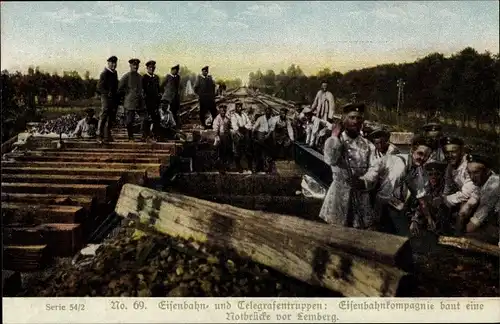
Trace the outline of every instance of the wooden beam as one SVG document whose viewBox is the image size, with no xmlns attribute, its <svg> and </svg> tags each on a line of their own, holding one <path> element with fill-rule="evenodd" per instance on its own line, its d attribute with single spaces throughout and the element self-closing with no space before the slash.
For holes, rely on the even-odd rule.
<svg viewBox="0 0 500 324">
<path fill-rule="evenodd" d="M 155 177 L 159 177 L 164 167 L 167 166 L 157 163 L 150 163 L 146 164 L 140 163 L 116 163 L 94 162 L 21 162 L 1 161 L 2 170 L 5 167 L 33 167 L 50 168 L 61 169 L 66 168 L 73 169 L 77 168 L 82 169 L 82 168 L 97 169 L 121 169 L 146 171 L 148 176 Z"/>
<path fill-rule="evenodd" d="M 122 169 L 104 169 L 82 168 L 65 168 L 43 167 L 31 167 L 27 166 L 19 167 L 8 167 L 2 166 L 2 174 L 9 174 L 54 174 L 72 176 L 78 175 L 85 176 L 122 176 L 123 182 L 132 183 L 140 185 L 144 184 L 147 178 L 147 172 L 144 170 Z"/>
<path fill-rule="evenodd" d="M 16 245 L 4 245 L 3 250 L 3 269 L 24 272 L 41 270 L 47 266 L 50 256 L 47 245 L 20 246 Z"/>
<path fill-rule="evenodd" d="M 232 249 L 241 255 L 310 284 L 323 286 L 347 296 L 394 296 L 400 293 L 407 277 L 405 272 L 393 266 L 367 259 L 359 254 L 380 255 L 379 259 L 393 259 L 407 239 L 390 236 L 379 236 L 378 247 L 372 240 L 377 236 L 367 231 L 351 231 L 349 241 L 343 242 L 335 235 L 345 229 L 311 222 L 294 217 L 245 210 L 227 205 L 222 205 L 186 196 L 163 193 L 147 188 L 126 184 L 123 188 L 115 210 L 117 215 L 137 220 L 162 233 L 187 239 L 192 238 L 200 242 Z M 350 246 L 350 251 L 343 250 L 333 243 L 342 243 Z"/>
<path fill-rule="evenodd" d="M 45 194 L 36 194 L 2 193 L 1 196 L 1 202 L 36 204 L 53 205 L 80 206 L 90 211 L 96 200 L 92 196 L 78 195 L 67 195 Z"/>
<path fill-rule="evenodd" d="M 114 185 L 118 184 L 121 180 L 121 176 L 98 176 L 74 175 L 70 177 L 66 175 L 60 175 L 56 174 L 52 175 L 48 174 L 27 174 L 29 175 L 21 174 L 5 174 L 1 177 L 3 181 L 13 183 L 19 182 L 26 183 L 54 183 L 67 184 L 71 183 L 78 184 L 99 184 Z"/>
<path fill-rule="evenodd" d="M 489 254 L 490 256 L 500 257 L 500 247 L 480 241 L 476 239 L 464 237 L 460 237 L 440 236 L 438 240 L 439 244 L 444 245 L 450 246 L 464 250 L 477 253 Z"/>
<path fill-rule="evenodd" d="M 2 203 L 2 218 L 3 224 L 26 224 L 28 225 L 50 223 L 65 223 L 69 224 L 82 222 L 86 215 L 84 208 L 79 206 L 49 205 L 35 205 L 19 203 Z"/>
<path fill-rule="evenodd" d="M 99 157 L 104 156 L 108 157 L 111 156 L 115 158 L 122 158 L 124 159 L 133 157 L 136 158 L 159 158 L 168 159 L 171 155 L 168 153 L 160 153 L 153 151 L 140 152 L 134 151 L 124 152 L 108 151 L 110 150 L 102 151 L 91 151 L 83 149 L 79 151 L 71 151 L 65 150 L 61 151 L 55 150 L 40 150 L 25 152 L 21 152 L 26 156 L 55 156 L 64 157 L 81 156 L 83 153 L 87 156 Z"/>
<path fill-rule="evenodd" d="M 86 153 L 88 152 L 108 154 L 132 153 L 147 154 L 170 155 L 172 151 L 168 150 L 163 150 L 148 148 L 133 149 L 111 148 L 65 148 L 61 150 L 56 150 L 52 148 L 37 148 L 36 150 L 40 152 L 82 152 Z"/>
<path fill-rule="evenodd" d="M 4 156 L 9 159 L 13 159 L 17 161 L 25 161 L 29 162 L 33 161 L 37 162 L 41 161 L 46 162 L 87 162 L 112 163 L 116 162 L 121 163 L 159 163 L 163 164 L 168 162 L 168 158 L 154 157 L 142 157 L 128 156 L 104 155 L 98 156 L 87 154 L 83 154 L 75 156 L 53 155 L 49 154 L 39 155 L 20 153 L 9 153 Z"/>
<path fill-rule="evenodd" d="M 176 153 L 176 149 L 180 145 L 176 143 L 163 143 L 159 142 L 155 143 L 135 142 L 115 142 L 98 144 L 97 142 L 93 141 L 84 141 L 64 140 L 64 148 L 101 148 L 124 149 L 156 149 L 168 151 L 173 155 L 177 154 Z M 53 141 L 49 147 L 56 148 L 58 141 Z"/>
<path fill-rule="evenodd" d="M 75 195 L 90 195 L 96 198 L 97 202 L 102 203 L 108 200 L 110 193 L 107 185 L 85 184 L 51 184 L 29 183 L 1 183 L 1 189 L 3 193 L 14 193 L 37 194 L 46 194 Z"/>
</svg>

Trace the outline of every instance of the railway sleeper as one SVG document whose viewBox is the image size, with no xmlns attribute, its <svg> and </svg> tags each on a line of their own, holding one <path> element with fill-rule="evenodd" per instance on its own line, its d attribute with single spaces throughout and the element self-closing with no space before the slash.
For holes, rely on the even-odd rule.
<svg viewBox="0 0 500 324">
<path fill-rule="evenodd" d="M 19 227 L 5 226 L 3 229 L 4 245 L 48 245 L 51 255 L 64 257 L 73 255 L 84 246 L 84 241 L 83 233 L 81 224 L 50 223 L 41 225 L 26 227 Z"/>
<path fill-rule="evenodd" d="M 119 157 L 111 155 L 105 156 L 95 156 L 91 155 L 83 154 L 76 156 L 62 156 L 52 155 L 46 154 L 41 156 L 35 155 L 31 155 L 19 154 L 13 153 L 15 154 L 6 154 L 5 157 L 13 159 L 17 161 L 26 161 L 28 162 L 33 161 L 40 162 L 38 161 L 47 162 L 100 162 L 104 163 L 108 162 L 131 163 L 165 163 L 167 162 L 165 158 L 151 157 L 153 158 L 141 157 L 136 157 L 132 156 L 126 157 Z"/>
<path fill-rule="evenodd" d="M 48 266 L 51 259 L 51 254 L 48 246 L 44 244 L 42 245 L 3 245 L 3 269 L 8 270 L 24 272 L 37 271 L 42 270 Z"/>
<path fill-rule="evenodd" d="M 76 184 L 99 184 L 114 185 L 120 183 L 122 177 L 118 176 L 82 175 L 73 175 L 70 177 L 66 175 L 52 174 L 4 174 L 2 177 L 2 182 L 17 183 L 17 182 L 28 183 L 45 183 Z M 57 172 L 56 170 L 53 171 Z"/>
<path fill-rule="evenodd" d="M 2 203 L 2 220 L 4 225 L 36 225 L 48 223 L 65 223 L 67 224 L 84 222 L 88 215 L 86 211 L 83 207 L 79 206 L 51 205 L 16 203 Z"/>
<path fill-rule="evenodd" d="M 64 140 L 64 148 L 96 148 L 103 147 L 101 148 L 124 149 L 144 149 L 144 148 L 165 150 L 172 152 L 169 154 L 176 154 L 176 149 L 181 144 L 171 143 L 172 142 L 165 143 L 155 142 L 157 143 L 134 142 L 114 142 L 106 143 L 99 144 L 94 141 L 72 141 Z M 58 141 L 52 141 L 49 147 L 57 148 Z"/>
<path fill-rule="evenodd" d="M 171 155 L 168 153 L 158 153 L 154 151 L 144 152 L 131 151 L 129 152 L 115 152 L 107 150 L 98 152 L 83 149 L 78 151 L 70 151 L 62 150 L 64 151 L 54 150 L 41 150 L 25 152 L 22 154 L 25 156 L 55 156 L 64 157 L 81 156 L 83 153 L 86 156 L 98 157 L 105 156 L 105 157 L 122 158 L 124 159 L 133 157 L 136 158 L 167 158 Z"/>
<path fill-rule="evenodd" d="M 95 201 L 94 197 L 90 196 L 82 195 L 67 195 L 45 194 L 31 194 L 9 193 L 2 193 L 1 198 L 2 203 L 17 203 L 32 204 L 55 205 L 76 206 L 80 206 L 86 209 L 90 213 L 95 205 Z"/>
<path fill-rule="evenodd" d="M 1 188 L 3 193 L 46 194 L 71 195 L 89 195 L 94 196 L 97 202 L 106 202 L 111 194 L 110 189 L 108 185 L 94 184 L 58 184 L 36 183 L 2 183 Z"/>
</svg>

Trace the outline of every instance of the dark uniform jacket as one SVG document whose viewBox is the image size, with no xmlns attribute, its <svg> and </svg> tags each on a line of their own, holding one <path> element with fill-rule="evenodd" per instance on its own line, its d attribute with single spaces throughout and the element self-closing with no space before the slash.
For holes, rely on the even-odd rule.
<svg viewBox="0 0 500 324">
<path fill-rule="evenodd" d="M 104 69 L 104 71 L 100 75 L 100 77 L 97 88 L 97 91 L 101 96 L 102 105 L 106 108 L 112 104 L 117 105 L 119 99 L 117 94 L 118 90 L 118 76 L 116 71 L 113 72 L 108 69 Z M 111 92 L 112 96 L 107 95 Z"/>
<path fill-rule="evenodd" d="M 199 75 L 197 78 L 194 88 L 195 93 L 199 96 L 200 100 L 215 100 L 215 84 L 211 76 L 209 75 L 208 74 L 205 78 L 203 75 Z"/>
<path fill-rule="evenodd" d="M 127 72 L 121 79 L 119 83 L 119 92 L 124 98 L 124 110 L 144 110 L 142 76 L 137 72 Z"/>
<path fill-rule="evenodd" d="M 180 101 L 179 89 L 180 85 L 180 76 L 178 75 L 174 76 L 171 74 L 167 74 L 166 78 L 163 96 L 162 97 L 162 101 L 165 101 L 169 103 L 178 102 Z"/>
<path fill-rule="evenodd" d="M 150 75 L 146 73 L 142 79 L 142 85 L 144 92 L 144 97 L 146 108 L 149 110 L 153 110 L 158 108 L 160 100 L 160 83 L 158 75 Z"/>
</svg>

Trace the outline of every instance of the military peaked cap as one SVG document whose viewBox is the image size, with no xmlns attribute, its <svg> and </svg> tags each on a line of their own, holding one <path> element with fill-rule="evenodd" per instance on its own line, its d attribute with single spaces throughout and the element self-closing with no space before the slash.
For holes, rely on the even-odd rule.
<svg viewBox="0 0 500 324">
<path fill-rule="evenodd" d="M 139 65 L 140 64 L 140 60 L 135 58 L 132 59 L 131 58 L 128 62 L 130 63 L 128 64 L 132 64 Z"/>
<path fill-rule="evenodd" d="M 148 61 L 145 65 L 147 67 L 151 66 L 152 65 L 156 65 L 156 62 L 153 60 Z"/>
<path fill-rule="evenodd" d="M 108 62 L 116 63 L 118 59 L 116 56 L 112 56 L 108 58 L 107 61 Z"/>
<path fill-rule="evenodd" d="M 422 130 L 426 132 L 437 131 L 442 131 L 442 125 L 441 125 L 437 123 L 427 123 L 429 124 L 425 124 L 422 128 Z"/>
<path fill-rule="evenodd" d="M 444 147 L 446 145 L 457 145 L 462 146 L 464 145 L 464 141 L 460 138 L 456 137 L 445 137 L 440 140 L 440 145 Z"/>
<path fill-rule="evenodd" d="M 349 103 L 343 107 L 343 112 L 346 113 L 355 112 L 364 113 L 365 109 L 365 104 L 363 103 Z"/>
<path fill-rule="evenodd" d="M 492 165 L 493 164 L 491 159 L 488 156 L 480 154 L 472 153 L 467 155 L 467 161 L 470 163 L 475 162 L 473 163 L 478 163 L 482 164 L 488 168 L 490 168 Z"/>
<path fill-rule="evenodd" d="M 173 69 L 179 70 L 180 67 L 178 63 L 177 65 L 176 65 L 170 68 Z"/>
<path fill-rule="evenodd" d="M 444 172 L 448 164 L 446 162 L 436 161 L 432 161 L 427 163 L 424 165 L 425 170 L 430 171 L 438 171 L 442 173 Z"/>
<path fill-rule="evenodd" d="M 203 71 L 208 71 L 209 70 L 209 66 L 205 66 L 200 70 Z"/>
<path fill-rule="evenodd" d="M 378 128 L 369 133 L 366 137 L 371 140 L 381 138 L 390 138 L 391 133 L 388 131 L 384 129 L 380 128 Z"/>
<path fill-rule="evenodd" d="M 412 145 L 415 146 L 426 146 L 434 150 L 435 148 L 436 150 L 436 141 L 433 139 L 426 136 L 415 135 L 412 141 Z"/>
</svg>

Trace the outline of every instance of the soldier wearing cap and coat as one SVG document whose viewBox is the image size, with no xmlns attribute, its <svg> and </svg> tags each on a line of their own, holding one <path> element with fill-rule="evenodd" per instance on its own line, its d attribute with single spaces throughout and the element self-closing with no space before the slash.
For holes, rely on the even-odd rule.
<svg viewBox="0 0 500 324">
<path fill-rule="evenodd" d="M 422 128 L 422 135 L 431 138 L 435 140 L 437 149 L 432 153 L 432 155 L 429 160 L 436 161 L 445 161 L 446 159 L 443 151 L 441 147 L 440 146 L 440 142 L 443 136 L 442 130 L 442 126 L 438 123 L 427 123 L 429 124 L 425 124 Z"/>
<path fill-rule="evenodd" d="M 225 172 L 229 167 L 230 156 L 231 150 L 231 120 L 227 114 L 227 105 L 219 105 L 219 113 L 216 117 L 213 122 L 213 129 L 215 132 L 215 140 L 214 144 L 217 148 L 218 157 L 217 161 L 218 167 L 221 172 Z"/>
<path fill-rule="evenodd" d="M 138 114 L 141 121 L 141 131 L 144 140 L 146 129 L 146 124 L 144 104 L 143 95 L 144 95 L 142 77 L 138 72 L 140 61 L 139 59 L 129 59 L 130 71 L 123 75 L 120 80 L 118 90 L 122 97 L 124 97 L 124 107 L 126 114 L 126 124 L 128 137 L 131 142 L 134 138 L 134 123 L 135 115 Z"/>
<path fill-rule="evenodd" d="M 388 131 L 381 128 L 370 131 L 365 137 L 373 143 L 376 148 L 376 154 L 378 158 L 380 158 L 388 154 L 396 154 L 400 153 L 399 149 L 393 144 L 389 142 L 390 137 L 391 133 Z"/>
<path fill-rule="evenodd" d="M 429 183 L 429 194 L 431 201 L 442 196 L 444 191 L 445 181 L 445 175 L 448 164 L 444 162 L 436 161 L 430 161 L 424 165 L 424 167 Z M 451 222 L 449 210 L 447 208 L 443 208 L 443 206 L 433 206 L 434 217 L 436 221 L 436 227 L 437 231 L 444 235 L 451 234 Z M 419 220 L 422 218 L 416 218 Z"/>
<path fill-rule="evenodd" d="M 142 80 L 144 92 L 144 100 L 148 117 L 145 124 L 145 131 L 148 138 L 151 134 L 151 125 L 152 127 L 152 132 L 155 137 L 159 136 L 160 124 L 159 106 L 161 97 L 160 92 L 160 84 L 159 77 L 154 73 L 156 66 L 156 62 L 152 60 L 146 63 L 147 72 L 143 76 Z"/>
<path fill-rule="evenodd" d="M 180 107 L 180 91 L 179 93 L 180 85 L 180 77 L 179 72 L 180 66 L 176 65 L 171 68 L 171 72 L 167 75 L 164 82 L 161 87 L 164 91 L 161 99 L 161 103 L 162 109 L 166 110 L 169 109 L 173 116 L 177 127 L 180 127 L 180 122 L 178 114 Z"/>
<path fill-rule="evenodd" d="M 369 193 L 361 188 L 362 182 L 359 178 L 367 172 L 369 168 L 374 166 L 377 159 L 374 145 L 360 135 L 360 131 L 363 124 L 364 104 L 349 104 L 343 107 L 344 114 L 342 124 L 337 124 L 332 131 L 332 136 L 326 140 L 324 150 L 324 161 L 332 167 L 332 182 L 326 195 L 319 216 L 328 223 L 363 229 L 372 229 L 376 222 L 375 212 L 370 202 Z"/>
<path fill-rule="evenodd" d="M 431 208 L 428 185 L 428 180 L 423 167 L 435 147 L 433 140 L 422 136 L 416 136 L 412 142 L 412 151 L 408 154 L 389 154 L 377 159 L 367 172 L 358 178 L 364 183 L 360 187 L 371 188 L 380 182 L 380 186 L 376 196 L 375 203 L 376 209 L 382 224 L 391 228 L 386 230 L 402 236 L 408 236 L 410 231 L 414 234 L 418 233 L 418 228 L 417 224 L 411 225 L 412 220 L 420 219 L 416 215 L 417 208 L 421 210 L 421 214 L 426 216 L 425 217 L 433 230 L 434 224 L 431 214 Z M 384 219 L 383 216 L 389 216 L 389 219 Z"/>
<path fill-rule="evenodd" d="M 215 97 L 215 84 L 211 75 L 208 74 L 209 68 L 210 67 L 206 66 L 201 69 L 202 72 L 197 78 L 194 88 L 195 93 L 199 96 L 200 116 L 200 122 L 203 127 L 208 128 L 205 122 L 207 111 L 211 114 L 213 120 L 217 114 L 216 108 Z"/>
<path fill-rule="evenodd" d="M 465 225 L 465 236 L 473 238 L 493 244 L 500 244 L 499 237 L 500 215 L 500 176 L 492 171 L 493 164 L 490 158 L 486 156 L 478 154 L 469 154 L 467 157 L 467 170 L 473 182 L 479 189 L 479 202 L 471 202 L 471 204 L 477 206 L 471 218 L 462 220 Z"/>
<path fill-rule="evenodd" d="M 101 97 L 101 109 L 97 131 L 99 138 L 102 142 L 105 136 L 105 128 L 106 130 L 106 136 L 108 141 L 112 141 L 111 130 L 115 121 L 119 102 L 118 87 L 118 77 L 116 69 L 118 58 L 115 56 L 110 56 L 107 61 L 107 66 L 100 75 L 97 90 Z"/>
<path fill-rule="evenodd" d="M 242 155 L 246 155 L 248 170 L 252 170 L 253 163 L 252 148 L 253 150 L 252 143 L 251 133 L 252 129 L 252 123 L 250 119 L 246 113 L 242 110 L 243 104 L 239 101 L 235 103 L 235 109 L 231 116 L 231 129 L 233 148 L 233 154 L 236 166 L 238 171 L 242 171 L 241 160 Z"/>
</svg>

